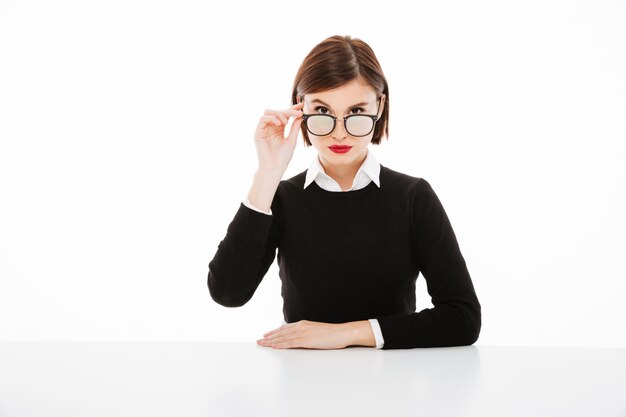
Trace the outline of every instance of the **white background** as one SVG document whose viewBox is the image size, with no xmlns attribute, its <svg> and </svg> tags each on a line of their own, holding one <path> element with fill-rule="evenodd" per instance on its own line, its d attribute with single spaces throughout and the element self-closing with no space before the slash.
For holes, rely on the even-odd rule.
<svg viewBox="0 0 626 417">
<path fill-rule="evenodd" d="M 254 340 L 280 324 L 283 312 L 277 266 L 274 262 L 251 301 L 241 308 L 225 308 L 211 300 L 206 283 L 208 266 L 238 207 L 249 191 L 257 162 L 253 139 L 254 128 L 266 108 L 287 108 L 295 72 L 310 49 L 330 35 L 348 35 L 365 40 L 376 52 L 390 87 L 390 137 L 381 146 L 369 146 L 381 163 L 392 169 L 427 179 L 439 196 L 452 222 L 482 307 L 483 323 L 478 345 L 626 346 L 625 318 L 626 268 L 624 264 L 626 220 L 626 1 L 473 1 L 305 3 L 301 2 L 109 1 L 0 1 L 0 340 Z M 314 148 L 303 149 L 301 137 L 285 179 L 305 170 L 316 155 Z M 417 282 L 417 311 L 432 306 L 421 274 Z"/>
</svg>

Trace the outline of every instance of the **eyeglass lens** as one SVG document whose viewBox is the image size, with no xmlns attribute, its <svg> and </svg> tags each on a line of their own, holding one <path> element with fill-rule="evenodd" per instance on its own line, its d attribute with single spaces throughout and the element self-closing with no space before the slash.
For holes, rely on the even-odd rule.
<svg viewBox="0 0 626 417">
<path fill-rule="evenodd" d="M 366 116 L 354 115 L 346 119 L 346 129 L 351 136 L 363 136 L 368 134 L 372 130 L 374 122 L 370 117 Z M 333 128 L 334 121 L 330 116 L 324 115 L 310 115 L 307 120 L 307 126 L 311 133 L 317 136 L 324 136 L 330 134 Z"/>
</svg>

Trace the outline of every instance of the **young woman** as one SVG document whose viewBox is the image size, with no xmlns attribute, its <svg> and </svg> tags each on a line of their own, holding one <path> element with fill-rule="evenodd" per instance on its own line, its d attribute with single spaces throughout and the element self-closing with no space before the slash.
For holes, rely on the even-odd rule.
<svg viewBox="0 0 626 417">
<path fill-rule="evenodd" d="M 283 110 L 268 109 L 260 119 L 254 137 L 258 158 L 258 168 L 246 200 L 241 204 L 209 265 L 208 288 L 214 301 L 228 307 L 242 306 L 250 300 L 277 255 L 282 291 L 285 324 L 265 334 L 257 343 L 272 348 L 338 349 L 353 345 L 388 349 L 469 345 L 478 339 L 481 326 L 481 307 L 451 224 L 439 199 L 427 180 L 398 172 L 380 164 L 368 148 L 368 144 L 379 145 L 383 136 L 388 137 L 389 98 L 388 85 L 376 56 L 364 41 L 346 36 L 332 36 L 315 46 L 302 63 L 294 82 L 291 107 Z M 299 130 L 303 133 L 305 146 L 313 146 L 319 153 L 308 169 L 286 180 L 281 180 L 293 155 Z M 434 307 L 416 312 L 415 284 L 420 271 L 424 277 Z M 284 136 L 286 124 L 294 118 L 288 137 Z"/>
</svg>

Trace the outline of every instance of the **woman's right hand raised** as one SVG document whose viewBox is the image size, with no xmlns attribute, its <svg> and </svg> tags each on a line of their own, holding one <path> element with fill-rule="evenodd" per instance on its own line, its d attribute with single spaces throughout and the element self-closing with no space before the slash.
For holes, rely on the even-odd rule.
<svg viewBox="0 0 626 417">
<path fill-rule="evenodd" d="M 285 172 L 293 155 L 299 130 L 302 122 L 302 111 L 303 103 L 299 103 L 284 110 L 278 110 L 266 109 L 257 126 L 256 131 L 254 136 L 258 159 L 259 166 L 259 170 L 276 171 L 280 171 Z M 288 137 L 284 137 L 286 124 L 291 117 L 294 117 Z"/>
</svg>

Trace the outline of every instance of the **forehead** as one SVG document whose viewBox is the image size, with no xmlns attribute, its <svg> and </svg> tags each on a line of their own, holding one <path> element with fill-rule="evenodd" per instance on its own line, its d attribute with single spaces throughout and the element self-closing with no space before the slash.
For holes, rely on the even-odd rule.
<svg viewBox="0 0 626 417">
<path fill-rule="evenodd" d="M 354 96 L 330 97 L 324 95 L 320 93 L 316 94 L 308 95 L 305 96 L 305 104 L 313 105 L 316 104 L 323 105 L 332 109 L 346 109 L 359 106 L 366 107 L 374 105 L 376 96 L 370 97 L 359 95 Z"/>
<path fill-rule="evenodd" d="M 357 105 L 362 106 L 373 105 L 376 101 L 376 93 L 372 87 L 362 82 L 353 81 L 342 86 L 328 90 L 314 93 L 306 94 L 304 101 L 310 104 L 319 103 L 337 110 L 344 109 Z"/>
<path fill-rule="evenodd" d="M 330 104 L 320 99 L 315 98 L 317 99 L 314 99 L 310 100 L 310 104 L 320 104 L 331 108 L 331 109 L 335 107 L 340 108 L 341 108 L 341 106 L 333 106 L 333 104 Z M 350 105 L 342 106 L 345 108 L 350 108 L 354 107 L 361 106 L 365 107 L 370 105 L 371 103 L 368 101 L 361 101 L 361 102 L 349 104 Z"/>
</svg>

